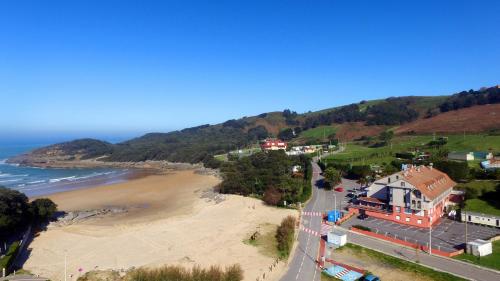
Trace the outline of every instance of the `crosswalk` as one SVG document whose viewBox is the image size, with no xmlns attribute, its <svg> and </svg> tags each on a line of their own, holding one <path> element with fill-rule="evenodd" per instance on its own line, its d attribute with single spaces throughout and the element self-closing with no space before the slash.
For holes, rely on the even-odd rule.
<svg viewBox="0 0 500 281">
<path fill-rule="evenodd" d="M 350 271 L 346 269 L 343 269 L 343 270 L 334 275 L 334 277 L 338 279 L 343 279 L 341 278 L 350 272 Z"/>
<path fill-rule="evenodd" d="M 301 225 L 300 230 L 301 230 L 307 233 L 317 237 L 321 237 L 320 233 L 318 233 L 318 232 L 311 229 L 305 227 Z"/>
<path fill-rule="evenodd" d="M 323 213 L 321 212 L 309 212 L 303 211 L 302 214 L 304 216 L 320 217 L 324 216 L 323 215 Z"/>
</svg>

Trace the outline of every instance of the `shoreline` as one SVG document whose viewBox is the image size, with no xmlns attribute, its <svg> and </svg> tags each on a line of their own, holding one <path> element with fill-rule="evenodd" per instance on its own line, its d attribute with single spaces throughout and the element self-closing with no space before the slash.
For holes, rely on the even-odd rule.
<svg viewBox="0 0 500 281">
<path fill-rule="evenodd" d="M 159 174 L 151 170 L 129 169 L 121 171 L 117 170 L 118 174 L 113 174 L 101 175 L 73 181 L 63 181 L 44 183 L 36 185 L 32 185 L 20 191 L 26 194 L 30 200 L 38 198 L 47 197 L 57 193 L 70 192 L 76 190 L 82 190 L 102 186 L 106 186 L 123 183 L 152 175 Z"/>
</svg>

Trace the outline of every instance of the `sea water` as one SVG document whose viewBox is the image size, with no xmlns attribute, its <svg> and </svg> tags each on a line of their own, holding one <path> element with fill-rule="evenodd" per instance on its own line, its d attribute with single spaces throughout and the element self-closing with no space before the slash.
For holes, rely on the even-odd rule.
<svg viewBox="0 0 500 281">
<path fill-rule="evenodd" d="M 98 185 L 115 183 L 124 181 L 129 171 L 125 169 L 95 168 L 45 168 L 29 167 L 12 164 L 7 164 L 6 160 L 10 157 L 25 153 L 44 145 L 39 145 L 0 144 L 0 185 L 23 192 L 28 196 L 37 196 Z"/>
</svg>

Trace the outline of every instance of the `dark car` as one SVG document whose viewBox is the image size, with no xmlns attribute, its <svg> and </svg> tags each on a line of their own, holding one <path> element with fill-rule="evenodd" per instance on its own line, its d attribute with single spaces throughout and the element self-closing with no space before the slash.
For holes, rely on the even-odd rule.
<svg viewBox="0 0 500 281">
<path fill-rule="evenodd" d="M 361 278 L 360 280 L 363 281 L 381 281 L 379 277 L 369 274 L 370 275 L 367 275 Z"/>
<path fill-rule="evenodd" d="M 358 217 L 358 219 L 364 220 L 365 219 L 369 217 L 365 214 L 360 214 Z"/>
</svg>

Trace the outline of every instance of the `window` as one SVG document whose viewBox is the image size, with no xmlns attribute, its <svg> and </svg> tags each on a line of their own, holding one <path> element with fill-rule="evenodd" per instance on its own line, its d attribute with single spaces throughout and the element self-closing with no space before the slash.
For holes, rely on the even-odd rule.
<svg viewBox="0 0 500 281">
<path fill-rule="evenodd" d="M 405 221 L 408 222 L 410 222 L 410 218 L 408 217 L 406 217 Z"/>
<path fill-rule="evenodd" d="M 420 219 L 418 219 L 417 222 L 418 224 L 422 224 L 422 220 Z"/>
<path fill-rule="evenodd" d="M 421 201 L 418 201 L 417 204 L 417 208 L 420 209 L 421 209 Z"/>
<path fill-rule="evenodd" d="M 469 214 L 468 219 L 469 223 L 471 220 L 471 216 Z"/>
<path fill-rule="evenodd" d="M 388 183 L 391 183 L 391 178 L 389 176 L 388 181 Z"/>
<path fill-rule="evenodd" d="M 405 182 L 402 181 L 401 184 L 402 187 L 405 187 Z"/>
<path fill-rule="evenodd" d="M 397 220 L 400 220 L 400 216 L 398 214 L 396 217 Z"/>
</svg>

